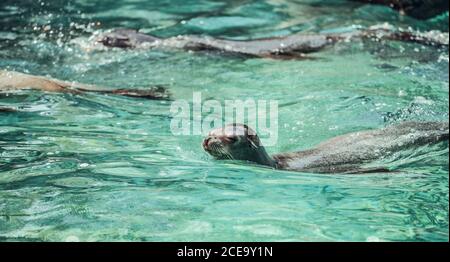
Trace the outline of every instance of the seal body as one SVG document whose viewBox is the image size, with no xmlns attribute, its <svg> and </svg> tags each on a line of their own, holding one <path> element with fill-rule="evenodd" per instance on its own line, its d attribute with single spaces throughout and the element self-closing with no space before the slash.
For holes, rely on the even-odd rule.
<svg viewBox="0 0 450 262">
<path fill-rule="evenodd" d="M 304 54 L 317 51 L 324 48 L 331 43 L 334 39 L 322 34 L 297 34 L 289 36 L 276 38 L 269 38 L 240 41 L 220 39 L 206 36 L 199 36 L 189 35 L 173 37 L 165 39 L 161 39 L 153 36 L 141 33 L 135 30 L 125 29 L 117 29 L 104 34 L 97 39 L 97 42 L 109 47 L 126 48 L 152 48 L 156 47 L 175 48 L 193 51 L 217 51 L 253 57 L 274 57 L 272 58 L 295 57 L 300 58 Z"/>
<path fill-rule="evenodd" d="M 113 30 L 104 34 L 97 39 L 97 42 L 109 47 L 126 48 L 174 48 L 195 51 L 210 51 L 241 55 L 247 57 L 254 57 L 280 59 L 303 59 L 308 58 L 307 54 L 319 51 L 337 42 L 360 38 L 381 39 L 410 42 L 440 47 L 444 46 L 448 46 L 448 34 L 433 32 L 427 34 L 411 31 L 399 31 L 394 28 L 388 28 L 375 26 L 370 28 L 347 33 L 327 34 L 315 33 L 317 34 L 297 34 L 281 37 L 246 40 L 239 41 L 222 39 L 205 36 L 185 35 L 164 39 L 141 33 L 135 30 L 127 29 L 119 29 Z"/>
<path fill-rule="evenodd" d="M 297 34 L 291 36 L 276 38 L 271 38 L 242 41 L 238 41 L 219 39 L 208 37 L 189 36 L 179 37 L 179 41 L 183 43 L 181 46 L 185 49 L 197 51 L 202 51 L 206 50 L 227 52 L 232 53 L 250 56 L 259 57 L 286 56 L 294 56 L 300 54 L 305 54 L 318 51 L 329 45 L 331 40 L 325 35 L 317 34 Z"/>
<path fill-rule="evenodd" d="M 275 155 L 274 158 L 278 164 L 282 169 L 301 171 L 333 173 L 338 172 L 369 172 L 383 170 L 383 168 L 368 169 L 364 170 L 363 165 L 375 160 L 379 160 L 394 153 L 410 148 L 435 143 L 449 139 L 449 128 L 448 123 L 426 122 L 406 122 L 401 124 L 392 126 L 379 130 L 358 132 L 336 137 L 320 144 L 316 147 L 312 149 L 299 152 Z"/>
<path fill-rule="evenodd" d="M 39 89 L 43 91 L 56 92 L 66 92 L 71 91 L 66 88 L 70 85 L 61 81 L 57 81 L 37 76 L 33 76 L 17 72 L 9 71 L 4 71 L 0 70 L 0 91 L 24 89 Z"/>
<path fill-rule="evenodd" d="M 114 89 L 104 88 L 92 85 L 76 83 L 77 82 L 70 82 L 38 76 L 30 75 L 12 71 L 4 71 L 0 70 L 0 92 L 5 92 L 24 89 L 31 89 L 49 92 L 80 94 L 88 92 L 126 96 L 131 97 L 136 97 L 154 100 L 170 100 L 170 94 L 165 87 L 155 86 L 143 89 Z"/>
<path fill-rule="evenodd" d="M 449 124 L 438 122 L 406 122 L 401 124 L 387 127 L 382 129 L 357 132 L 336 137 L 326 141 L 311 149 L 297 152 L 278 154 L 272 156 L 268 155 L 254 131 L 244 125 L 236 124 L 211 131 L 209 135 L 203 142 L 203 146 L 206 151 L 217 159 L 225 159 L 244 160 L 279 169 L 294 171 L 318 173 L 358 173 L 385 172 L 390 170 L 384 167 L 365 167 L 372 162 L 382 159 L 402 150 L 449 140 Z"/>
</svg>

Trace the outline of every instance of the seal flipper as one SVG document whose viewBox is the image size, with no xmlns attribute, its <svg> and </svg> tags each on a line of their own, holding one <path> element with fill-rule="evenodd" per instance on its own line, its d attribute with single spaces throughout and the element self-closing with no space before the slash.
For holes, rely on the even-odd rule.
<svg viewBox="0 0 450 262">
<path fill-rule="evenodd" d="M 366 168 L 360 167 L 350 171 L 344 172 L 344 174 L 362 174 L 379 173 L 391 173 L 396 171 L 392 171 L 389 169 L 384 167 L 380 167 Z"/>
<path fill-rule="evenodd" d="M 113 90 L 112 93 L 113 94 L 131 97 L 135 97 L 148 99 L 153 100 L 170 100 L 170 93 L 163 87 L 156 87 L 147 90 L 139 89 L 121 89 Z"/>
<path fill-rule="evenodd" d="M 156 86 L 149 89 L 117 89 L 109 90 L 78 88 L 76 89 L 83 92 L 90 92 L 106 94 L 111 94 L 132 97 L 142 98 L 152 100 L 170 100 L 170 94 L 166 88 L 160 86 Z"/>
</svg>

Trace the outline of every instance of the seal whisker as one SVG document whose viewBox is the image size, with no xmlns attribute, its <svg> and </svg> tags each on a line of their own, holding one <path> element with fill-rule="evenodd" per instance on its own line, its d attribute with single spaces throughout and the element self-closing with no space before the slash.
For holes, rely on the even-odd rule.
<svg viewBox="0 0 450 262">
<path fill-rule="evenodd" d="M 223 151 L 222 152 L 225 156 L 231 160 L 235 160 L 234 157 L 229 153 L 227 153 Z"/>
<path fill-rule="evenodd" d="M 258 149 L 258 147 L 255 143 L 255 142 L 249 139 L 248 138 L 248 142 L 249 142 L 251 147 L 255 149 Z"/>
<path fill-rule="evenodd" d="M 221 146 L 220 150 L 221 154 L 225 155 L 227 157 L 231 160 L 235 160 L 231 153 L 228 152 L 223 148 Z"/>
</svg>

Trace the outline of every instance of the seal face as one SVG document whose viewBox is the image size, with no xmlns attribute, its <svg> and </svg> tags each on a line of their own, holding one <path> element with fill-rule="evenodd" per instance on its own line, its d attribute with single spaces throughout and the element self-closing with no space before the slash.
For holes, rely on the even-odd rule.
<svg viewBox="0 0 450 262">
<path fill-rule="evenodd" d="M 255 132 L 246 125 L 238 124 L 233 124 L 227 126 L 223 128 L 216 129 L 210 132 L 207 138 L 203 142 L 203 148 L 209 153 L 213 156 L 218 159 L 243 159 L 243 149 L 247 148 L 251 149 L 256 148 L 260 145 L 259 139 Z"/>
<path fill-rule="evenodd" d="M 259 138 L 254 130 L 243 124 L 231 124 L 222 128 L 216 129 L 210 132 L 208 136 L 204 140 L 202 145 L 203 145 L 204 150 L 217 159 L 241 160 L 253 162 L 264 165 L 275 167 L 275 163 L 271 157 L 266 152 L 264 147 L 263 147 Z"/>
</svg>

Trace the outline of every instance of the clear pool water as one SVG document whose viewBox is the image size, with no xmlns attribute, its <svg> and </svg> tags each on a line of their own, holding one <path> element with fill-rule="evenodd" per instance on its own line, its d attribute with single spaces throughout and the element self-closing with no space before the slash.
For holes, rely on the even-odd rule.
<svg viewBox="0 0 450 262">
<path fill-rule="evenodd" d="M 23 91 L 13 94 L 0 94 L 0 107 L 14 107 L 20 112 L 0 114 L 0 241 L 390 241 L 449 241 L 449 180 L 448 143 L 407 151 L 382 161 L 390 167 L 398 167 L 402 171 L 393 174 L 353 175 L 322 175 L 277 171 L 250 165 L 212 160 L 201 148 L 202 136 L 177 137 L 170 133 L 170 103 L 96 94 L 74 95 Z M 267 149 L 272 153 L 306 149 L 328 138 L 353 131 L 375 128 L 405 120 L 449 120 L 449 68 L 448 49 L 437 49 L 408 43 L 359 41 L 339 44 L 313 55 L 317 59 L 301 61 L 279 61 L 263 59 L 244 59 L 217 54 L 193 53 L 171 50 L 127 50 L 91 51 L 87 49 L 92 33 L 119 27 L 139 28 L 145 32 L 165 37 L 181 34 L 204 34 L 233 39 L 243 39 L 285 35 L 298 32 L 345 31 L 355 26 L 369 26 L 386 22 L 398 27 L 412 27 L 421 31 L 440 30 L 448 33 L 448 14 L 425 21 L 403 17 L 386 7 L 361 5 L 345 1 L 285 0 L 194 0 L 121 0 L 19 1 L 3 0 L 0 4 L 0 68 L 111 87 L 144 87 L 156 84 L 168 86 L 176 99 L 191 99 L 194 91 L 202 92 L 203 96 L 221 101 L 234 98 L 274 99 L 279 101 L 280 131 L 278 144 Z"/>
</svg>

